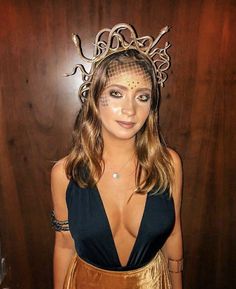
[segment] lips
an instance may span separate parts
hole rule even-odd
[[[117,123],[121,126],[125,128],[132,128],[135,124],[136,123],[130,122],[117,121]]]
[[[133,122],[129,122],[121,121],[117,121],[117,122],[129,125],[134,124],[136,123]]]

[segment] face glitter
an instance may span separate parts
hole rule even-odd
[[[132,83],[129,82],[131,81],[127,81],[128,86],[132,89],[135,88],[136,88],[136,87],[139,83],[139,81],[134,82],[136,81],[132,81]],[[132,86],[131,87],[131,85],[132,85]]]

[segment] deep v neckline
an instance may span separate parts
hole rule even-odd
[[[103,214],[105,218],[107,227],[111,238],[112,244],[116,257],[118,263],[121,268],[125,268],[130,265],[130,263],[134,253],[140,237],[142,233],[142,229],[146,213],[147,203],[148,203],[149,191],[146,196],[144,208],[140,223],[138,231],[137,236],[133,245],[130,253],[128,259],[127,264],[123,266],[120,261],[120,257],[119,257],[115,242],[113,237],[111,228],[107,213],[102,199],[98,188],[96,184],[95,187],[95,191],[98,196],[99,200],[100,203],[102,208]]]

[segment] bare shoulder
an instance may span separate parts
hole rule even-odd
[[[171,156],[173,161],[174,171],[175,175],[174,177],[173,192],[173,196],[177,204],[179,204],[181,200],[182,188],[182,182],[183,170],[182,161],[180,156],[176,151],[171,148],[167,148],[167,149]]]
[[[55,213],[56,218],[60,220],[67,219],[67,215],[66,196],[66,190],[69,183],[69,180],[66,175],[65,170],[65,166],[66,156],[59,160],[55,163],[51,170],[51,192],[52,196],[53,206]]]
[[[182,161],[180,155],[173,149],[169,147],[167,147],[167,149],[171,156],[174,164],[176,168],[176,169],[180,169],[182,165]]]
[[[52,168],[51,173],[51,174],[56,175],[60,174],[59,175],[61,176],[64,175],[62,176],[66,177],[65,170],[65,164],[67,157],[68,156],[66,156],[62,158],[56,162]]]

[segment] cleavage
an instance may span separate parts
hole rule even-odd
[[[127,202],[132,193],[132,188],[124,192],[125,190],[122,191],[122,187],[118,185],[114,186],[109,183],[110,181],[100,182],[97,186],[97,192],[99,193],[100,197],[105,213],[112,236],[114,244],[115,249],[121,266],[126,266],[128,263],[132,254],[139,235],[140,230],[143,218],[147,195],[143,195],[133,194],[128,203]],[[124,186],[128,189],[128,184]],[[108,190],[104,188],[111,188]]]

